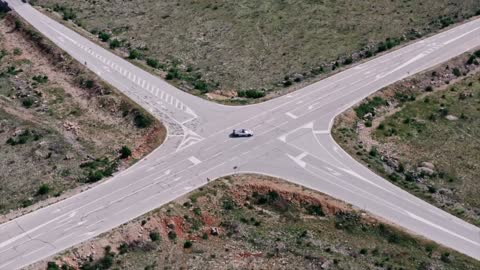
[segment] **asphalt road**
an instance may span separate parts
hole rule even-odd
[[[133,219],[207,183],[207,178],[214,179],[225,175],[250,172],[271,175],[314,189],[345,201],[399,225],[408,230],[480,260],[480,229],[453,216],[411,195],[368,170],[343,151],[331,137],[330,130],[335,116],[372,93],[396,81],[429,68],[480,45],[480,20],[475,20],[371,60],[285,96],[257,105],[234,107],[218,105],[185,93],[131,64],[65,27],[18,0],[6,0],[15,11],[56,44],[118,89],[150,111],[167,125],[168,137],[164,144],[138,163],[96,187],[60,202],[0,225],[0,269],[17,269],[52,255]],[[237,139],[228,137],[231,130],[236,127],[253,129],[255,137]]]

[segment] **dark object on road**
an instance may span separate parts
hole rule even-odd
[[[247,129],[234,129],[231,134],[232,137],[249,137],[253,136],[253,132],[251,130]]]

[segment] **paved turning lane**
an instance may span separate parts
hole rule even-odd
[[[428,204],[391,184],[368,170],[343,151],[330,137],[330,129],[335,116],[372,93],[394,82],[443,62],[480,45],[480,20],[476,20],[376,58],[283,97],[257,105],[234,107],[218,105],[187,94],[144,71],[59,24],[19,0],[5,0],[18,13],[51,40],[98,75],[144,107],[166,124],[168,129],[168,138],[162,146],[130,168],[94,188],[63,201],[0,225],[0,269],[17,269],[56,253],[133,219],[207,183],[207,178],[213,179],[229,174],[251,172],[276,176],[328,194],[357,206],[403,227],[480,260],[480,229]],[[253,129],[256,135],[251,138],[236,139],[228,136],[234,127]]]

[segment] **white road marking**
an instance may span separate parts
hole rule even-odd
[[[201,161],[195,157],[193,156],[192,156],[187,159],[195,165],[197,165],[201,163]]]
[[[303,161],[298,159],[299,158],[289,155],[291,154],[285,154],[291,159],[298,165],[302,168],[305,168],[306,166],[306,162]]]
[[[298,117],[292,113],[290,112],[288,112],[285,114],[293,119],[297,119]]]
[[[480,243],[474,241],[460,235],[456,233],[438,225],[427,220],[412,213],[408,211],[405,211],[409,216],[422,222],[428,225],[433,227],[450,234],[465,241],[469,242],[475,245],[480,247]]]
[[[478,28],[476,28],[463,34],[458,36],[443,43],[445,45],[447,45],[461,38],[462,38],[467,35],[471,34],[471,33],[476,31],[480,29],[480,27]]]

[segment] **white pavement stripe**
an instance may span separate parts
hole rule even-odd
[[[195,165],[197,165],[201,163],[201,161],[195,157],[193,156],[192,156],[187,159]]]

